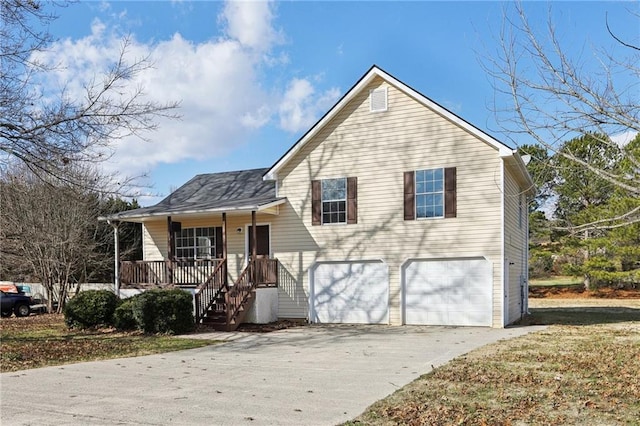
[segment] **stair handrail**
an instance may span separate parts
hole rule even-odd
[[[208,310],[214,303],[217,299],[225,286],[226,268],[226,259],[220,260],[213,273],[208,276],[207,279],[197,286],[194,293],[195,307],[195,319],[196,323],[200,323]]]
[[[251,259],[234,284],[226,294],[226,301],[227,325],[229,326],[238,316],[241,308],[253,291],[258,286],[253,277],[253,273],[255,265],[255,260]]]

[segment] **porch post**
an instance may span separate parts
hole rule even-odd
[[[114,265],[114,282],[115,292],[116,296],[120,297],[120,270],[119,266],[120,261],[119,246],[119,228],[120,222],[117,220],[108,220],[107,222],[113,227],[114,235],[114,256],[115,260]]]
[[[257,276],[256,271],[257,244],[257,236],[256,215],[256,211],[252,211],[251,216],[252,214],[252,236],[251,234],[252,247],[251,260],[253,264],[252,275],[253,282],[255,285]]]
[[[222,212],[222,245],[223,261],[226,262],[228,253],[227,248],[227,229],[226,212]],[[227,285],[228,281],[226,269],[224,269],[223,284]],[[226,268],[227,265],[223,266]]]
[[[222,255],[223,259],[227,259],[227,237],[226,233],[227,229],[226,216],[226,212],[222,212]]]
[[[167,252],[167,260],[166,264],[167,270],[167,279],[169,284],[173,284],[173,266],[172,262],[174,258],[174,252],[173,254],[175,244],[174,239],[174,235],[172,231],[173,226],[172,224],[172,220],[171,216],[167,216],[167,226],[168,236],[167,245],[168,243]]]

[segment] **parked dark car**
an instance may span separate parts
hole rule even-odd
[[[31,306],[31,298],[23,293],[11,293],[0,291],[0,313],[2,317],[9,317],[13,313],[18,317],[24,317],[29,315],[31,311],[30,304]]]

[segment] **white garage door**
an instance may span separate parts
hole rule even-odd
[[[405,268],[404,281],[404,290],[405,324],[428,325],[492,326],[492,272],[491,263],[482,257],[471,259],[423,260],[410,261]]]
[[[321,323],[388,324],[388,296],[389,290],[388,267],[382,262],[343,262],[341,263],[319,263],[312,272],[311,281],[311,321]]]

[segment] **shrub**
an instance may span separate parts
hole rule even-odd
[[[67,302],[64,309],[65,322],[69,327],[78,328],[86,328],[102,326],[114,326],[114,313],[119,302],[118,297],[112,292],[108,290],[89,290],[81,292]]]
[[[116,314],[117,320],[117,327],[121,329],[128,329],[137,328],[147,333],[165,333],[178,334],[190,331],[194,329],[193,299],[191,294],[179,289],[153,289],[137,295],[123,302]]]
[[[122,330],[133,330],[137,328],[137,323],[133,314],[134,298],[130,298],[123,301],[116,309],[114,315],[114,325],[117,329]]]
[[[539,278],[548,276],[551,274],[554,264],[553,254],[549,252],[534,250],[530,251],[529,272],[530,278]]]

